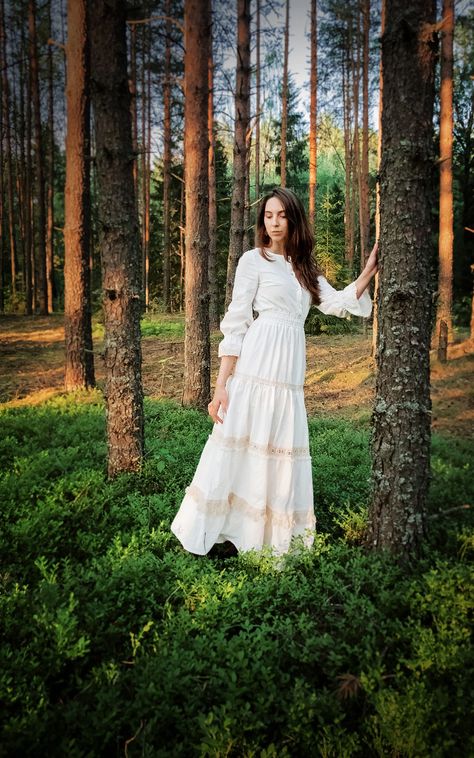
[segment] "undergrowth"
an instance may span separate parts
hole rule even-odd
[[[473,656],[470,640],[473,604],[471,562],[474,545],[471,510],[459,508],[473,501],[472,442],[434,436],[427,536],[422,556],[416,563],[402,567],[386,554],[367,554],[361,547],[369,485],[369,433],[362,425],[332,420],[310,420],[317,530],[314,548],[290,551],[282,568],[266,551],[245,553],[228,560],[199,557],[184,552],[169,528],[212,425],[204,414],[168,402],[146,401],[147,453],[142,472],[107,481],[104,410],[99,394],[55,398],[40,406],[4,410],[0,415],[1,589],[0,603],[1,647],[0,654],[1,756],[100,756],[241,756],[266,758],[292,756],[469,756],[474,754],[471,724]]]

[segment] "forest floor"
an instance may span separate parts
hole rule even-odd
[[[325,415],[364,422],[369,420],[375,391],[375,362],[370,356],[371,334],[364,335],[362,328],[359,333],[336,335],[325,334],[307,337],[307,371],[305,387],[306,407],[310,416]],[[55,314],[48,317],[1,316],[0,321],[0,402],[12,406],[38,403],[62,391],[64,378],[64,336],[63,315]],[[431,357],[431,391],[433,406],[433,430],[465,437],[474,437],[474,346],[467,339],[467,332],[459,332],[450,350],[448,363],[440,365],[433,350]],[[179,402],[182,396],[184,361],[183,318],[176,314],[170,315],[149,316],[142,326],[143,374],[144,391],[148,397],[172,399]],[[101,355],[103,343],[103,327],[95,322],[93,331],[97,382],[99,387],[103,385],[104,367]],[[212,334],[212,377],[217,373],[217,344],[221,337],[219,331]]]

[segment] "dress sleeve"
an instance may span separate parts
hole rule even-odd
[[[244,336],[253,320],[252,304],[258,287],[258,271],[253,251],[249,251],[241,256],[238,263],[235,275],[232,298],[227,310],[220,324],[220,329],[224,336],[218,347],[218,358],[226,355],[239,356]]]
[[[358,299],[355,280],[341,290],[337,290],[331,286],[324,276],[319,275],[318,279],[320,291],[321,303],[315,306],[323,313],[327,315],[334,315],[340,317],[347,317],[349,313],[357,316],[366,317],[370,316],[372,309],[372,300],[367,287]]]

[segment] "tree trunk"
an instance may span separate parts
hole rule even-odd
[[[355,245],[355,222],[356,210],[358,207],[359,215],[359,240],[361,233],[361,225],[360,220],[362,187],[361,176],[360,148],[359,129],[359,103],[360,81],[360,13],[358,8],[356,8],[357,20],[356,33],[351,52],[351,69],[354,119],[353,140],[353,148],[352,152],[353,158],[352,187],[353,205],[354,211],[353,215],[354,223],[354,247]],[[361,245],[360,257],[362,260],[363,250]]]
[[[209,89],[208,100],[208,123],[209,145],[208,163],[209,179],[209,254],[208,258],[209,264],[209,280],[210,306],[209,310],[210,328],[214,330],[219,328],[219,299],[217,253],[217,198],[215,152],[214,101],[214,68],[212,42],[211,38],[209,45],[208,80]],[[212,2],[209,0],[209,8],[210,18],[212,18]]]
[[[91,318],[90,277],[90,114],[89,73],[89,50],[86,0],[68,0],[68,37],[66,46],[67,74],[66,100],[67,106],[66,163],[64,242],[65,246],[64,283],[65,292],[64,311],[66,364],[65,369],[65,391],[89,388],[95,386]]]
[[[12,157],[11,122],[8,71],[8,64],[6,50],[6,38],[5,21],[4,0],[0,1],[0,67],[2,71],[2,100],[3,116],[5,135],[5,143],[7,178],[8,216],[8,222],[10,257],[11,290],[14,297],[16,293],[17,259],[15,228],[14,185]],[[3,139],[3,132],[0,136]]]
[[[131,110],[132,136],[133,156],[133,173],[135,197],[138,198],[138,137],[137,114],[137,76],[136,63],[137,41],[137,28],[136,24],[130,24],[130,79],[129,83]]]
[[[289,6],[290,0],[286,0],[285,26],[284,47],[283,73],[282,86],[282,106],[281,127],[281,150],[280,154],[281,166],[281,186],[286,188],[287,180],[287,130],[288,108],[288,69],[289,47]]]
[[[452,311],[453,265],[453,185],[452,162],[453,140],[453,44],[454,22],[454,0],[443,0],[442,11],[443,24],[441,31],[441,80],[440,103],[440,182],[439,211],[439,260],[438,293],[435,333],[435,346],[441,338],[441,322],[445,322],[448,329],[448,344],[453,341]]]
[[[231,206],[231,225],[226,287],[225,308],[227,308],[231,300],[235,274],[238,261],[243,252],[245,189],[247,161],[246,151],[247,145],[246,138],[249,124],[250,94],[250,0],[237,0],[238,31],[235,106],[235,128],[233,158],[233,182]]]
[[[317,176],[317,85],[318,81],[317,64],[317,0],[311,0],[311,53],[310,76],[310,121],[309,144],[309,220],[311,228],[314,229],[316,218],[316,198]]]
[[[382,123],[383,101],[383,75],[382,58],[380,54],[379,71],[379,96],[378,119],[377,158],[376,206],[375,213],[375,236],[376,240],[380,240],[380,173],[382,149]],[[375,276],[373,303],[372,326],[372,336],[371,357],[375,358],[377,350],[378,316],[379,288],[379,273],[377,272]],[[385,4],[386,0],[382,0],[381,10],[380,31],[380,39],[382,39],[385,32]]]
[[[208,75],[210,32],[211,21],[208,2],[200,0],[187,0],[185,7],[185,177],[186,209],[185,321],[185,370],[183,394],[183,404],[206,407],[210,399],[210,361],[208,251],[209,245],[208,162],[209,144],[203,136],[208,134]]]
[[[360,180],[361,191],[360,196],[360,232],[361,254],[361,271],[364,267],[369,253],[370,223],[369,184],[369,51],[370,19],[370,0],[364,0],[362,8],[363,18],[363,37],[362,42],[363,50],[362,73],[362,146]]]
[[[255,195],[257,199],[260,198],[260,146],[261,142],[260,137],[261,113],[261,29],[260,6],[260,0],[256,0],[256,112],[255,135]]]
[[[29,38],[29,50],[31,77],[32,97],[34,120],[36,169],[37,233],[37,253],[35,257],[37,264],[37,291],[39,311],[42,315],[48,315],[48,296],[46,250],[45,184],[44,179],[44,154],[42,144],[42,136],[38,54],[37,45],[36,20],[36,0],[28,0]]]
[[[140,312],[141,308],[140,236],[134,195],[132,138],[126,52],[126,4],[124,0],[91,0],[89,5],[91,38],[91,79],[94,113],[100,240],[104,297],[103,301],[105,326],[104,357],[106,373],[107,435],[108,445],[108,475],[113,476],[121,472],[139,470],[143,454],[143,400],[141,376]]]
[[[55,175],[54,156],[54,92],[53,69],[53,54],[52,45],[48,44],[48,149],[48,182],[47,205],[47,227],[46,250],[47,293],[48,313],[53,313],[54,281],[54,179]],[[51,10],[52,0],[50,0],[48,10],[49,38],[52,38],[52,15]]]
[[[352,215],[351,188],[352,162],[351,139],[351,109],[350,86],[350,72],[348,64],[347,40],[346,42],[346,48],[343,52],[342,57],[342,76],[343,110],[344,146],[345,186],[344,215],[345,245],[345,259],[350,270],[352,270],[353,260],[353,239],[352,228],[353,224]]]
[[[163,95],[164,112],[163,131],[163,299],[166,312],[171,312],[171,274],[170,267],[171,263],[170,212],[170,182],[171,160],[171,72],[171,23],[167,19],[166,24],[165,61]],[[171,0],[166,0],[165,15],[169,16],[171,12]]]
[[[430,471],[430,332],[431,298],[430,280],[431,214],[433,178],[433,157],[432,153],[435,47],[433,41],[435,14],[435,5],[422,0],[411,0],[403,5],[395,0],[386,0],[385,31],[382,40],[382,60],[384,83],[384,98],[382,118],[381,211],[380,301],[376,393],[373,415],[373,495],[370,511],[369,541],[374,548],[387,548],[404,558],[417,549],[424,532],[424,510]]]
[[[24,197],[25,237],[24,245],[25,253],[25,314],[30,316],[33,312],[36,300],[35,296],[34,277],[34,256],[33,247],[34,243],[32,203],[32,162],[31,158],[32,148],[32,120],[31,97],[32,88],[31,85],[31,67],[29,67],[26,76],[26,118],[25,161],[24,185],[25,193]],[[27,43],[22,29],[22,48],[26,54]]]

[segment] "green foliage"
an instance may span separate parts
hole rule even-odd
[[[470,511],[447,512],[473,498],[472,442],[434,437],[433,472],[428,517],[431,526],[423,558],[413,566],[401,567],[388,555],[367,553],[358,546],[365,521],[369,481],[369,433],[363,426],[331,420],[310,420],[310,435],[318,531],[311,551],[298,545],[280,562],[267,551],[243,553],[226,561],[186,554],[168,527],[194,471],[212,423],[203,413],[168,402],[146,401],[147,454],[141,473],[107,481],[104,412],[99,394],[55,398],[42,406],[1,411],[0,478],[2,572],[0,576],[0,696],[2,700],[2,755],[90,756],[123,753],[150,756],[240,756],[266,758],[298,756],[471,756],[474,746],[470,724],[473,651],[471,643],[473,530]]]

